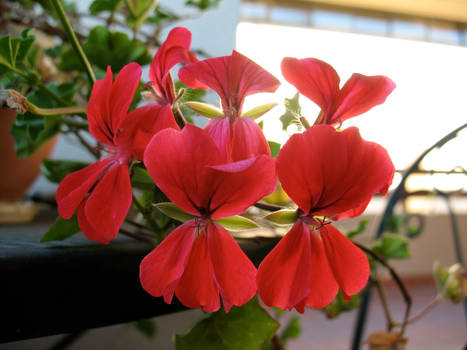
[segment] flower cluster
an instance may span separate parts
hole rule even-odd
[[[343,121],[360,114],[383,102],[396,85],[386,77],[355,74],[340,88],[339,76],[329,64],[316,59],[283,58],[282,67],[283,76],[303,94],[321,107],[321,112],[313,125],[303,133],[293,135],[282,148],[275,160],[271,156],[269,145],[253,116],[241,111],[246,96],[261,92],[274,92],[280,84],[275,77],[243,55],[235,51],[229,56],[198,60],[190,50],[191,34],[186,28],[174,28],[157,52],[150,67],[150,103],[128,112],[141,76],[141,69],[135,62],[124,66],[114,81],[110,67],[105,78],[94,85],[87,109],[90,132],[102,146],[104,155],[95,163],[66,177],[57,190],[57,200],[60,216],[70,218],[77,212],[80,229],[90,239],[104,244],[116,237],[132,203],[132,191],[129,168],[136,162],[142,162],[152,177],[156,186],[177,206],[191,218],[171,232],[141,263],[140,278],[143,288],[149,293],[170,303],[174,294],[186,306],[216,312],[223,305],[227,312],[233,305],[242,306],[258,292],[265,304],[303,312],[304,307],[322,308],[333,300],[340,288],[345,298],[360,291],[366,285],[369,275],[369,265],[365,254],[331,224],[331,220],[361,215],[375,193],[386,194],[394,174],[394,167],[385,149],[379,145],[362,139],[357,128],[339,129]],[[218,220],[242,213],[276,188],[277,178],[297,207],[293,227],[263,261],[257,269]],[[179,80],[193,89],[212,89],[220,96],[221,108],[203,129],[191,124],[177,125],[173,111],[178,111],[176,94],[169,70],[178,63],[186,64],[178,72]]]

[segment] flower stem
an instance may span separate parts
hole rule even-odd
[[[357,246],[365,252],[370,255],[387,269],[398,286],[403,296],[404,300],[406,304],[406,308],[403,321],[401,327],[400,336],[402,337],[405,331],[406,326],[408,322],[409,317],[412,304],[412,299],[407,289],[402,281],[394,269],[379,255],[374,252],[370,249],[356,242],[352,242]]]
[[[94,84],[96,80],[94,73],[90,64],[80,44],[79,43],[75,33],[73,30],[60,0],[50,0],[52,5],[55,9],[62,25],[73,48],[85,69],[91,84]]]
[[[143,216],[147,221],[151,228],[156,233],[159,231],[157,223],[154,220],[148,212],[141,204],[134,194],[132,194],[133,198],[133,202],[138,210],[139,211],[140,211]]]
[[[82,107],[74,106],[70,107],[52,108],[40,108],[28,101],[27,102],[28,110],[35,114],[45,116],[53,116],[65,114],[69,115],[73,115],[78,114],[85,115],[86,113],[86,109]]]

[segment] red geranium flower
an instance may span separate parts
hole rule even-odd
[[[241,111],[245,97],[260,92],[274,92],[280,84],[277,79],[261,67],[246,57],[234,50],[231,56],[227,56],[208,59],[185,66],[179,72],[179,77],[182,82],[192,88],[199,89],[212,89],[220,96],[224,117],[216,117],[211,120],[206,127],[206,131],[211,135],[221,149],[227,148],[234,161],[247,158],[261,154],[270,155],[270,150],[267,142],[259,126],[248,116],[242,116]]]
[[[296,58],[284,58],[281,65],[283,75],[287,81],[296,87],[299,92],[313,101],[321,107],[321,111],[315,123],[316,124],[326,124],[333,125],[341,123],[350,118],[366,112],[375,106],[383,103],[395,87],[395,83],[387,77],[383,76],[367,76],[360,74],[354,73],[341,89],[339,87],[340,79],[337,73],[332,66],[320,60],[313,58],[298,59]]]
[[[70,219],[78,208],[78,222],[83,233],[90,239],[98,242],[107,244],[111,238],[115,238],[124,220],[132,201],[132,192],[129,173],[129,163],[133,156],[141,160],[143,152],[147,143],[156,132],[165,128],[178,128],[170,108],[151,104],[136,109],[129,113],[127,112],[140,79],[141,73],[141,67],[135,63],[131,63],[122,68],[114,82],[112,70],[108,67],[105,79],[95,82],[89,101],[87,111],[90,132],[104,147],[105,156],[95,163],[68,175],[63,179],[58,188],[56,198],[60,216],[66,219]]]
[[[213,220],[231,216],[244,212],[249,206],[264,196],[272,192],[276,184],[273,158],[262,155],[229,164],[226,152],[218,148],[207,132],[188,123],[181,132],[167,129],[157,134],[149,143],[144,158],[145,163],[157,186],[177,205],[184,211],[198,217],[184,223],[176,229],[142,261],[140,269],[140,278],[143,288],[153,296],[163,296],[166,302],[171,303],[174,292],[183,305],[190,307],[201,307],[206,311],[217,311],[220,307],[219,293],[222,297],[225,310],[229,311],[232,305],[244,305],[256,292],[256,269],[227,231]],[[161,148],[164,152],[159,154]]]
[[[163,105],[172,104],[175,98],[175,92],[173,82],[170,73],[170,69],[178,63],[192,63],[197,61],[196,56],[189,51],[191,43],[191,32],[187,29],[183,27],[177,27],[171,30],[165,42],[160,47],[156,53],[150,66],[149,75],[150,83],[153,89],[153,95],[157,103]]]
[[[366,285],[369,275],[369,265],[365,254],[328,222],[322,217],[334,217],[339,214],[346,213],[350,216],[365,208],[372,196],[378,192],[386,193],[395,171],[394,167],[385,149],[379,145],[362,139],[357,128],[352,127],[340,132],[328,125],[316,125],[301,134],[294,134],[281,150],[277,158],[277,168],[279,178],[285,191],[298,206],[299,218],[291,230],[268,255],[261,264],[258,271],[258,290],[264,302],[268,305],[289,309],[295,308],[300,312],[304,312],[304,307],[321,308],[333,301],[340,287],[345,298],[360,291]]]

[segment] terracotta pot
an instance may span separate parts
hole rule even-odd
[[[42,160],[50,155],[53,150],[57,140],[57,136],[48,141],[33,154],[26,158],[17,158],[15,151],[14,140],[10,133],[10,129],[16,117],[16,110],[5,108],[0,108],[0,159],[1,163],[0,180],[0,201],[7,202],[16,202],[21,200],[28,189],[36,179],[40,172],[40,167]]]

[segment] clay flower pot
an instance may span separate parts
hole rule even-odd
[[[26,158],[17,158],[15,151],[14,140],[10,133],[10,129],[16,117],[16,110],[7,108],[0,108],[0,157],[1,161],[0,184],[0,202],[2,205],[1,216],[4,223],[3,217],[16,210],[21,209],[18,205],[28,189],[36,179],[40,172],[40,166],[43,159],[51,154],[58,138],[54,138],[48,141],[32,155]],[[12,217],[11,220],[6,219],[6,221],[21,221]],[[16,205],[16,209],[11,206]]]

